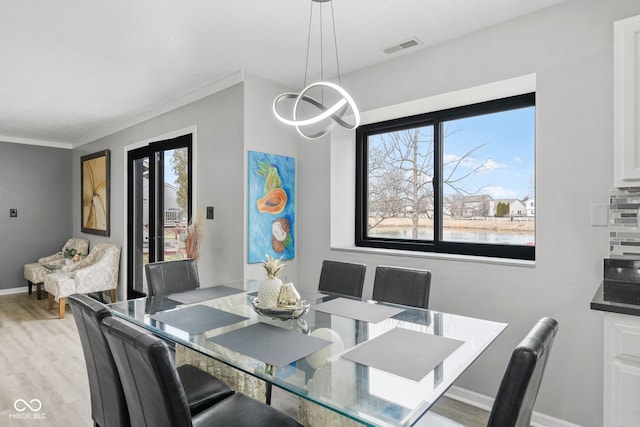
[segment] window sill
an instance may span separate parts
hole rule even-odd
[[[476,256],[437,253],[429,252],[407,251],[364,247],[348,246],[331,246],[330,250],[334,251],[351,252],[380,255],[416,258],[425,259],[434,259],[450,261],[467,262],[511,266],[516,267],[535,268],[535,261],[513,259]]]

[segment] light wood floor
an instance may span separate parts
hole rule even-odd
[[[29,295],[25,293],[0,296],[0,374],[2,378],[0,389],[0,426],[92,426],[88,381],[83,354],[73,316],[69,315],[62,319],[58,319],[57,308],[49,312],[47,308],[47,298],[37,301],[34,294]],[[33,399],[38,399],[42,406],[38,412],[32,412],[29,408],[20,413],[14,406],[18,398],[31,403]],[[18,409],[26,409],[18,401]],[[37,408],[37,403],[33,402],[31,406]]]
[[[0,388],[0,426],[14,427],[35,426],[39,427],[82,426],[92,426],[88,380],[81,346],[71,310],[64,319],[57,319],[57,308],[51,311],[47,310],[47,299],[36,300],[35,295],[25,293],[0,296],[0,374],[2,378]],[[487,412],[443,397],[434,409],[466,426],[475,427],[485,426],[488,416]],[[294,399],[290,399],[287,393],[274,387],[273,406],[295,417],[297,413],[297,405]],[[29,410],[19,399],[29,402],[35,410],[38,405],[35,398],[41,403],[41,408],[36,412]]]

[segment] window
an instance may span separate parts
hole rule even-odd
[[[388,121],[360,126],[356,132],[356,246],[535,260],[535,93],[511,97]]]

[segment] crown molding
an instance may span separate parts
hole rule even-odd
[[[14,143],[21,144],[34,145],[56,148],[71,149],[75,147],[70,143],[64,143],[44,140],[25,138],[0,135],[0,142]]]

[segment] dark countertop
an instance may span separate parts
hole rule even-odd
[[[590,305],[590,309],[630,315],[640,316],[640,284],[604,280],[600,285],[593,298]]]

